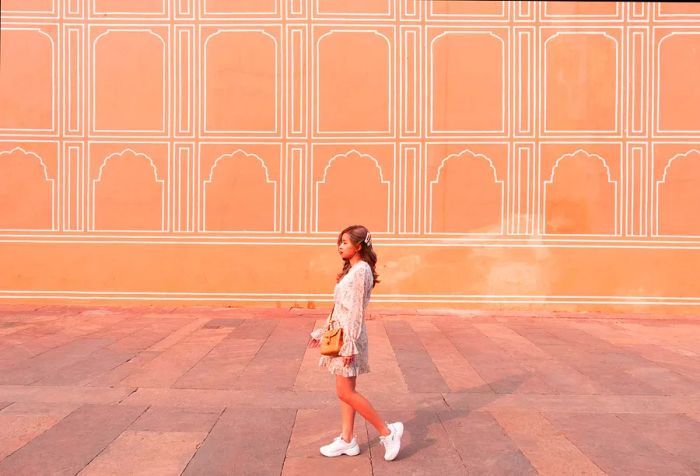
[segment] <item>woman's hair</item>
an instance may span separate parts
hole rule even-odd
[[[361,225],[352,225],[341,231],[338,237],[337,244],[340,245],[344,234],[348,234],[353,245],[357,246],[361,245],[359,252],[361,258],[368,263],[371,269],[373,277],[373,287],[380,282],[376,270],[377,256],[373,249],[371,235],[368,229]],[[344,260],[344,265],[342,270],[337,276],[337,281],[340,281],[350,270],[351,266],[349,260]]]

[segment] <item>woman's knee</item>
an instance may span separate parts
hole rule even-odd
[[[337,387],[336,389],[336,393],[339,399],[345,402],[347,402],[351,399],[352,395],[354,392],[353,390],[349,388]]]
[[[352,396],[355,392],[350,382],[338,381],[336,387],[336,393],[339,399],[346,402],[351,399]]]

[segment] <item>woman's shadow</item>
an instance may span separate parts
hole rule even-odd
[[[411,419],[404,421],[404,434],[410,433],[410,443],[402,447],[396,461],[409,458],[416,453],[435,444],[436,438],[429,436],[429,427],[436,423],[444,426],[449,420],[461,419],[476,411],[505,396],[515,393],[529,375],[525,373],[500,379],[471,389],[467,392],[456,392],[450,394],[454,407],[450,405],[443,397],[443,405],[439,406],[434,405],[424,408],[417,409]],[[378,451],[379,441],[377,436],[367,439],[371,450]],[[401,419],[401,411],[386,412],[386,416]],[[493,389],[497,389],[497,394]]]

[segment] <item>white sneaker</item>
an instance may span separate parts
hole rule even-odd
[[[341,436],[337,436],[330,444],[322,446],[320,449],[321,454],[327,457],[335,457],[343,454],[351,456],[359,455],[360,449],[355,437],[348,443],[343,440]]]
[[[391,432],[390,435],[384,436],[380,436],[380,441],[385,447],[385,453],[384,460],[390,461],[396,458],[400,449],[401,443],[401,439],[404,429],[403,423],[399,422],[395,422],[387,425]]]

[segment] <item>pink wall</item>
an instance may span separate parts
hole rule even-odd
[[[333,245],[337,230],[359,222],[372,229],[383,281],[374,294],[375,306],[478,308],[698,311],[700,300],[700,88],[700,4],[644,2],[476,2],[396,0],[4,0],[0,78],[0,299],[19,302],[158,302],[312,307],[329,302],[339,262]]]

